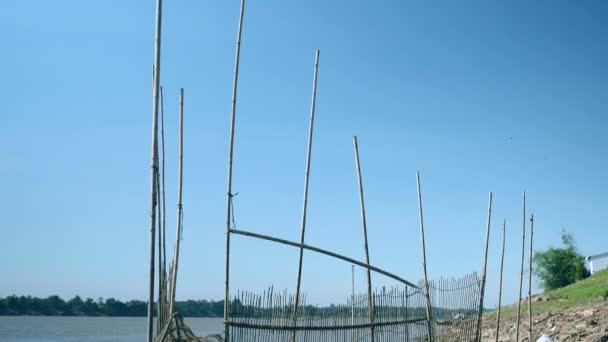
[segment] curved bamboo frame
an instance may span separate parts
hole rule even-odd
[[[356,265],[370,270],[386,276],[395,280],[401,283],[417,289],[420,287],[396,275],[382,269],[343,255],[336,253],[317,247],[270,236],[236,229],[230,229],[228,233],[251,237],[263,240],[275,242],[290,246],[296,247],[308,250],[333,257]]]

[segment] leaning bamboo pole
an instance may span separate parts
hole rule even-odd
[[[492,200],[492,192],[490,192],[489,195],[488,216],[487,221],[487,229],[486,236],[485,249],[483,269],[481,282],[480,295],[480,301],[478,314],[477,331],[477,341],[481,341],[481,330],[483,309],[484,295],[486,282],[487,262],[489,245],[490,233],[491,222]]]
[[[238,83],[238,78],[240,54],[242,28],[245,5],[245,0],[241,0],[237,39],[233,85],[232,100],[229,147],[228,170],[227,193],[226,216],[226,244],[225,267],[224,311],[224,342],[230,342],[229,331],[229,280],[230,250],[230,224],[232,197],[232,175],[233,163],[234,137],[236,113],[236,103]]]
[[[371,332],[371,342],[374,342],[375,337],[374,314],[374,303],[372,295],[371,274],[369,256],[367,232],[366,218],[364,200],[362,179],[361,175],[357,139],[356,135],[353,138],[353,142],[358,181],[362,223],[363,229],[364,245],[366,260],[368,302],[368,307]]]
[[[501,257],[500,270],[499,285],[498,306],[497,312],[496,335],[496,342],[498,342],[499,337],[500,325],[501,302],[502,290],[503,271],[504,261],[505,242],[506,230],[506,220],[503,220],[503,224],[502,247]]]
[[[428,340],[433,342],[432,323],[431,308],[431,304],[427,271],[426,255],[425,240],[424,225],[423,218],[422,199],[421,195],[420,176],[418,170],[416,174],[417,178],[418,199],[419,205],[419,215],[421,232],[422,250],[423,263],[424,283],[425,307],[426,311],[427,323]]]
[[[179,260],[180,244],[181,240],[182,224],[183,213],[182,208],[182,196],[183,174],[183,127],[184,105],[184,88],[180,89],[179,110],[179,149],[178,180],[178,190],[177,213],[176,235],[176,239],[174,247],[174,254],[171,278],[169,306],[169,318],[174,314],[174,305],[176,293],[176,282]]]
[[[307,150],[304,195],[302,214],[300,243],[304,245],[305,236],[306,220],[308,197],[309,181],[313,134],[315,110],[316,104],[316,94],[319,57],[320,52],[317,48],[315,59],[313,83],[309,129]],[[297,323],[297,311],[300,299],[301,273],[302,273],[303,253],[304,249],[300,248],[299,253],[298,268],[296,288],[292,319],[292,324],[295,329]],[[290,340],[295,341],[296,335],[296,330],[294,329]]]
[[[522,244],[521,263],[520,278],[519,293],[517,311],[516,337],[516,341],[519,341],[520,315],[521,300],[523,281],[523,272],[525,248],[525,240],[526,220],[526,216],[525,212],[526,208],[526,194],[524,190],[523,195],[523,228],[522,226],[523,232]]]
[[[530,250],[529,259],[529,271],[528,286],[529,284],[528,291],[528,303],[529,325],[529,341],[532,341],[533,328],[532,315],[532,299],[531,295],[532,287],[532,274],[533,252],[533,238],[534,230],[533,232],[534,222],[534,216],[532,213],[530,220],[530,245],[529,252]]]
[[[153,102],[152,119],[153,123],[152,132],[152,152],[151,179],[150,214],[151,218],[150,229],[150,249],[149,272],[149,291],[147,313],[147,341],[152,342],[153,338],[153,314],[154,292],[154,277],[155,241],[156,209],[157,201],[156,186],[159,162],[158,161],[158,108],[159,100],[158,96],[159,90],[160,68],[161,36],[162,10],[162,0],[157,0],[156,13],[155,46],[155,58],[153,78]]]

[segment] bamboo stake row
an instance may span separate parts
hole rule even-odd
[[[294,325],[295,296],[284,291],[277,293],[271,287],[261,295],[239,290],[229,303],[229,327],[232,338],[241,341],[282,341],[292,338],[307,341],[368,341],[372,339],[380,341],[409,340],[428,339],[425,293],[422,289],[405,286],[376,289],[372,295],[374,323],[369,320],[369,298],[367,294],[350,295],[345,304],[328,307],[319,307],[306,304],[306,294],[300,294],[301,301],[296,312],[296,320]],[[432,299],[433,325],[433,335],[435,339],[464,340],[474,340],[477,336],[477,326],[478,312],[481,294],[481,278],[475,272],[460,279],[442,279],[428,283]],[[375,335],[370,334],[373,326]]]
[[[481,279],[474,273],[458,279],[452,278],[447,279],[443,278],[429,283],[429,287],[432,301],[433,323],[433,336],[435,339],[462,340],[467,341],[477,339],[477,329],[478,313],[481,295]]]
[[[316,306],[306,305],[305,295],[301,294],[301,304],[298,308],[295,327],[292,321],[293,317],[292,313],[295,305],[295,296],[286,292],[275,293],[272,287],[260,295],[239,291],[229,304],[230,308],[230,334],[235,340],[244,341],[283,341],[295,334],[297,339],[306,341],[363,340],[371,340],[371,326],[375,327],[375,338],[381,341],[388,341],[397,336],[406,336],[406,330],[417,336],[415,323],[424,321],[423,297],[420,291],[409,289],[409,295],[407,287],[376,290],[372,301],[376,306],[375,314],[377,318],[373,326],[368,320],[369,300],[367,294],[359,294],[349,298],[344,305],[320,308]],[[418,309],[407,308],[403,303],[417,304]],[[417,316],[412,315],[413,311]]]

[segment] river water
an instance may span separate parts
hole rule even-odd
[[[78,341],[89,342],[108,342],[112,341],[127,342],[140,342],[146,340],[146,317],[133,318],[129,317],[60,317],[38,316],[0,316],[0,342],[32,342],[37,341],[60,342],[74,342]],[[222,318],[185,318],[186,322],[197,336],[219,333],[223,330]]]

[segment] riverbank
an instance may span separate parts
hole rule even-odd
[[[532,308],[533,342],[543,335],[551,337],[553,341],[608,341],[608,270],[604,270],[587,279],[557,290],[538,295],[532,297]],[[499,337],[498,341],[516,341],[517,327],[517,303],[503,308],[502,307]],[[482,341],[496,341],[496,311],[484,314],[482,329]],[[522,301],[519,341],[529,341],[529,326],[528,303]]]

